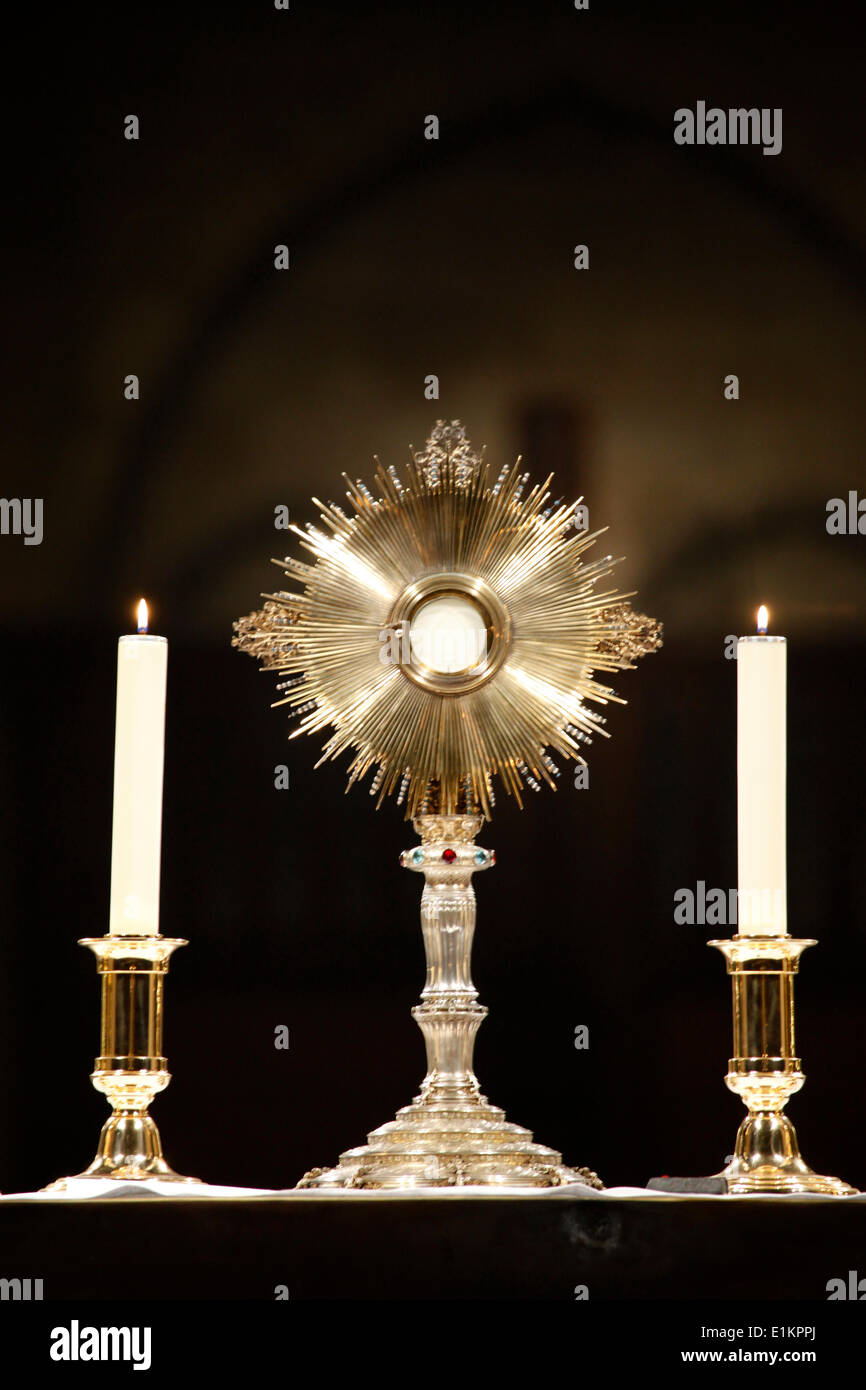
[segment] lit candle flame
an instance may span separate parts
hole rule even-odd
[[[757,619],[757,631],[759,635],[766,635],[767,631],[769,616],[767,606],[761,605],[758,610]]]
[[[142,598],[139,603],[138,608],[138,615],[137,622],[139,635],[147,633],[148,625],[148,607],[146,601]]]

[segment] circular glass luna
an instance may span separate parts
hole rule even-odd
[[[458,572],[439,572],[423,576],[407,586],[394,602],[388,620],[389,628],[407,633],[409,651],[402,654],[399,665],[404,678],[430,692],[451,696],[468,694],[492,679],[503,664],[511,647],[512,631],[509,612],[492,588],[476,576]]]
[[[471,599],[461,594],[444,594],[432,597],[421,604],[412,617],[410,627],[410,641],[413,660],[428,670],[441,675],[453,675],[474,670],[483,664],[487,658],[488,630],[485,615]]]

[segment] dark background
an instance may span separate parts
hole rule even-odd
[[[45,498],[44,544],[0,536],[1,711],[0,1185],[31,1189],[89,1163],[107,1107],[87,1082],[99,1035],[95,963],[75,941],[107,930],[116,644],[143,592],[170,644],[161,930],[190,938],[168,980],[166,1045],[174,1081],[153,1107],[173,1166],[217,1183],[289,1187],[313,1164],[328,1164],[411,1098],[424,1071],[421,1036],[408,1014],[424,980],[416,879],[395,862],[415,838],[393,804],[378,812],[334,765],[314,771],[317,743],[285,740],[285,715],[269,709],[273,682],[230,648],[231,622],[275,584],[273,507],[285,502],[300,523],[312,517],[310,494],[340,499],[342,470],[369,479],[372,455],[399,465],[439,416],[460,418],[497,466],[522,451],[534,477],[555,469],[561,493],[586,496],[593,525],[610,523],[619,584],[665,624],[665,649],[615,682],[628,701],[590,752],[591,790],[539,794],[522,813],[502,794],[481,842],[497,848],[497,869],[479,877],[475,980],[490,1012],[475,1058],[485,1093],[572,1162],[596,1167],[608,1184],[642,1184],[655,1172],[712,1173],[730,1150],[743,1107],[723,1086],[731,1024],[724,961],[703,944],[716,930],[673,924],[677,888],[736,884],[735,665],[723,658],[725,636],[750,630],[761,600],[789,641],[789,880],[791,932],[821,938],[803,962],[797,1036],[809,1082],[789,1108],[811,1165],[866,1185],[863,1125],[866,812],[864,808],[865,538],[826,535],[826,500],[862,485],[862,60],[837,7],[726,7],[707,17],[684,5],[359,6],[348,11],[293,2],[288,14],[260,5],[186,6],[176,15],[122,7],[97,18],[44,7],[14,46],[6,173],[7,422],[2,495]],[[672,112],[697,103],[784,108],[783,150],[676,147]],[[273,246],[290,245],[292,270],[273,271]],[[287,761],[292,789],[273,790],[273,765]],[[574,244],[590,245],[590,271],[573,270]],[[123,377],[141,376],[141,400],[124,400]],[[128,112],[141,117],[141,140],[122,139]],[[442,121],[437,144],[422,138],[427,113]],[[740,400],[722,398],[727,373],[740,376]],[[427,374],[439,374],[441,400],[424,401]],[[279,1023],[292,1031],[288,1054],[272,1047]],[[573,1049],[575,1025],[589,1025],[590,1050]]]

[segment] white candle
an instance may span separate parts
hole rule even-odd
[[[738,777],[738,934],[752,936],[787,934],[786,867],[786,638],[766,635],[768,612],[762,605],[758,617],[758,636],[739,638],[737,647]]]
[[[168,644],[165,638],[147,634],[147,607],[143,599],[139,606],[139,633],[119,638],[118,651],[110,917],[110,933],[118,935],[153,935],[159,932],[159,900],[166,684]]]

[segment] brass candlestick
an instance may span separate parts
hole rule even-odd
[[[67,1191],[70,1184],[81,1180],[112,1179],[128,1182],[151,1180],[175,1183],[194,1183],[200,1180],[176,1174],[164,1160],[159,1132],[148,1111],[151,1100],[171,1081],[166,1059],[162,1054],[164,983],[173,951],[186,944],[186,940],[154,936],[129,937],[108,935],[79,941],[94,952],[101,981],[101,1055],[96,1058],[91,1079],[94,1087],[106,1096],[113,1111],[103,1127],[95,1159],[83,1173],[53,1182],[45,1191]]]
[[[484,821],[481,815],[428,815],[419,816],[413,824],[423,843],[401,855],[401,865],[424,875],[421,915],[427,965],[427,981],[413,1015],[424,1035],[428,1069],[417,1097],[392,1120],[369,1135],[367,1145],[343,1153],[335,1169],[313,1169],[297,1184],[301,1188],[400,1189],[463,1186],[539,1188],[580,1182],[600,1189],[603,1185],[591,1169],[564,1167],[559,1153],[533,1142],[531,1132],[506,1120],[504,1112],[486,1100],[473,1069],[474,1040],[488,1009],[479,1003],[469,968],[475,921],[475,898],[470,877],[495,863],[495,853],[473,843]]]
[[[805,1080],[795,1048],[794,981],[802,952],[816,940],[784,936],[735,936],[729,940],[714,940],[707,943],[723,952],[732,981],[733,1001],[733,1052],[725,1082],[729,1089],[740,1095],[749,1112],[739,1127],[733,1159],[720,1175],[727,1180],[729,1194],[812,1193],[840,1196],[853,1195],[856,1189],[837,1178],[814,1173],[801,1158],[795,1127],[783,1112],[789,1097],[801,1089]]]

